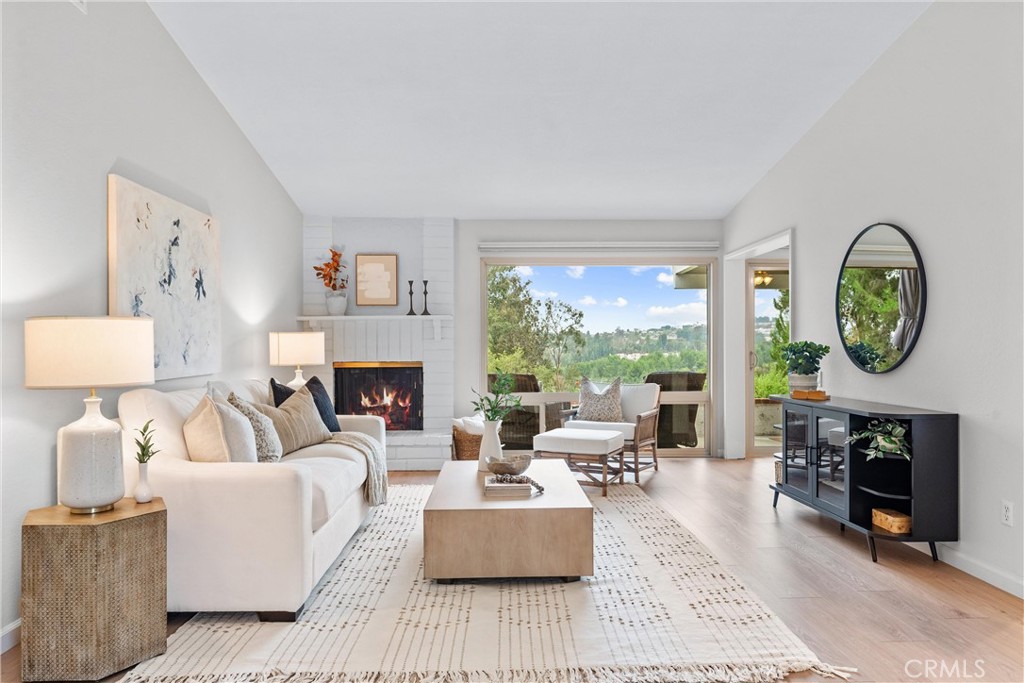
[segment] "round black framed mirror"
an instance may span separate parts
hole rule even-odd
[[[907,358],[915,346],[923,323],[926,305],[926,278],[920,254],[912,238],[900,226],[877,222],[861,231],[848,249],[838,278],[836,298],[836,320],[844,350],[855,365],[867,373],[878,374],[892,371]]]

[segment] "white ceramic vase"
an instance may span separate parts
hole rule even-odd
[[[499,432],[500,432],[501,420],[484,421],[484,429],[480,449],[478,463],[478,470],[484,472],[489,471],[487,464],[493,460],[501,459],[503,455]]]
[[[148,463],[138,463],[139,473],[138,482],[134,494],[135,501],[139,503],[146,503],[152,501],[152,492],[148,480]]]
[[[347,308],[347,290],[330,290],[325,293],[328,315],[335,316],[344,316]]]

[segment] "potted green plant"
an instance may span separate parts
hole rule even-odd
[[[882,354],[872,345],[864,341],[858,341],[847,347],[851,358],[862,368],[870,372],[874,372],[878,363],[882,358]]]
[[[818,386],[821,359],[830,352],[830,346],[808,341],[796,341],[784,345],[781,350],[782,358],[786,361],[789,386],[790,390],[815,390]]]
[[[869,422],[866,429],[853,433],[845,439],[845,443],[853,443],[863,440],[868,440],[868,446],[861,449],[866,455],[867,460],[887,456],[901,456],[909,460],[911,459],[911,446],[906,426],[898,420],[893,419],[879,418]]]
[[[521,407],[521,399],[513,393],[514,381],[511,375],[507,373],[498,373],[493,383],[490,394],[484,396],[474,389],[473,393],[477,395],[478,400],[472,402],[473,407],[483,415],[485,422],[484,432],[480,448],[478,469],[486,472],[488,462],[501,459],[502,453],[499,433],[502,419],[515,408]]]
[[[152,501],[152,492],[148,480],[148,461],[160,451],[154,448],[153,437],[155,430],[151,428],[153,418],[145,423],[141,429],[136,429],[142,439],[136,437],[135,442],[137,447],[136,458],[139,464],[139,478],[134,494],[135,500],[139,503],[146,503]]]

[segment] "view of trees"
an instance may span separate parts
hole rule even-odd
[[[892,345],[890,337],[899,320],[899,290],[900,268],[846,267],[843,272],[839,290],[839,313],[845,324],[843,334],[847,343],[851,345],[858,344],[859,352],[875,359],[871,362],[881,367],[886,367],[896,361],[901,354]]]
[[[566,302],[532,296],[530,289],[531,282],[511,266],[496,266],[488,268],[487,281],[488,309],[488,372],[530,373],[536,375],[545,391],[574,391],[582,375],[605,382],[621,376],[624,382],[642,382],[650,372],[673,370],[707,372],[707,330],[705,324],[680,327],[667,326],[645,330],[617,330],[613,332],[591,333],[583,331],[584,312]]]
[[[790,291],[784,288],[772,302],[777,313],[775,317],[766,319],[758,318],[757,322],[771,322],[771,332],[766,336],[762,333],[755,333],[755,346],[756,364],[754,376],[754,398],[766,398],[773,394],[784,394],[788,392],[786,362],[782,357],[782,348],[790,339]]]

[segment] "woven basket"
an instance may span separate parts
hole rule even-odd
[[[453,444],[452,448],[453,454],[453,460],[477,460],[479,457],[479,453],[483,435],[475,435],[469,434],[453,426]]]

